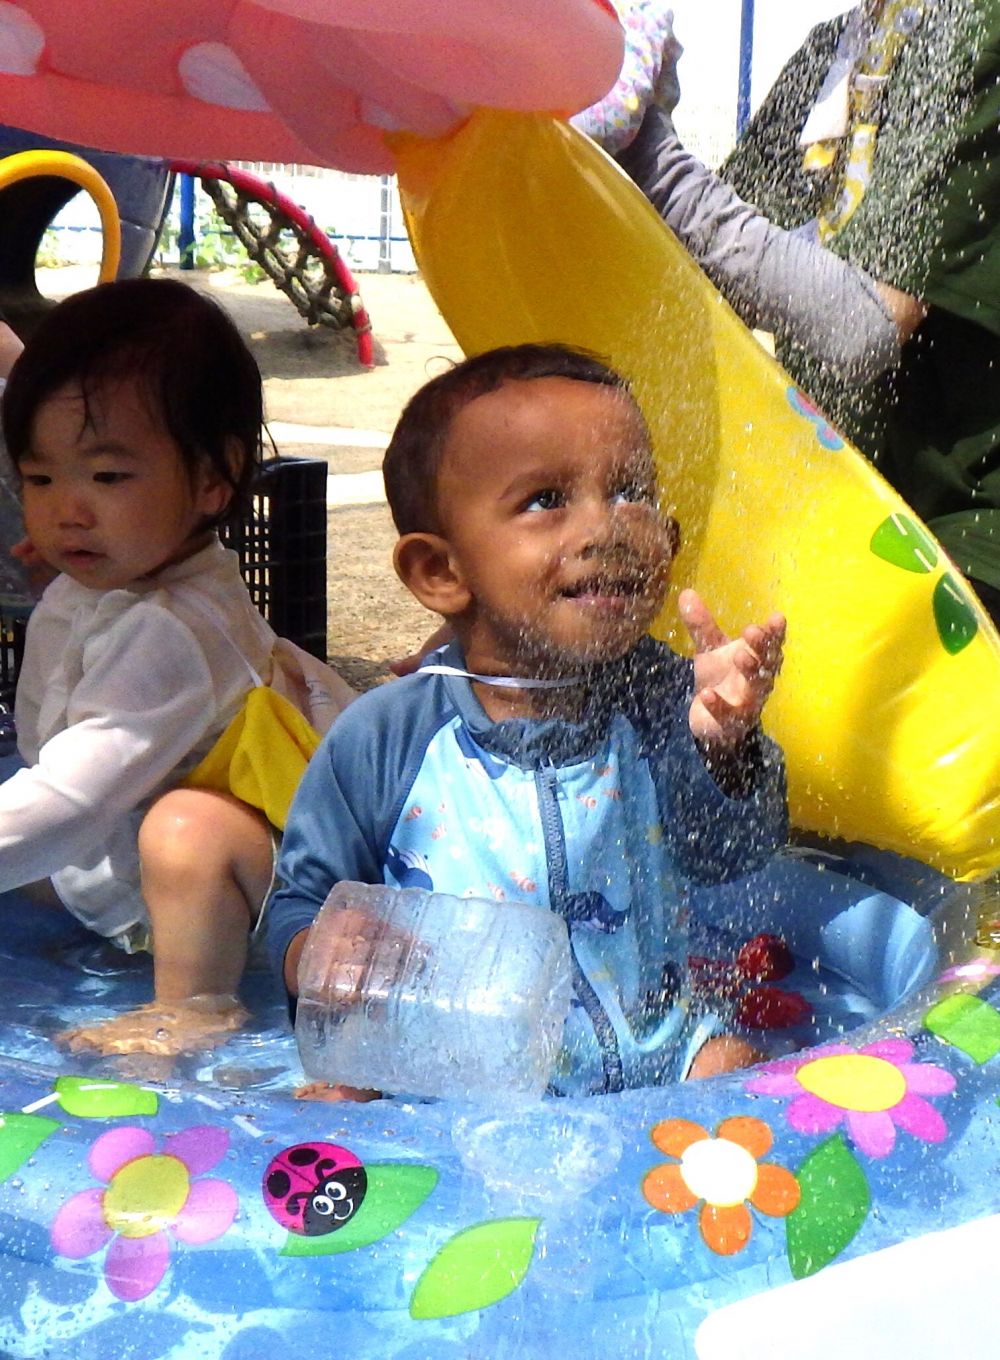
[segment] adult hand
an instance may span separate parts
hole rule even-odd
[[[654,102],[668,114],[672,115],[680,100],[681,92],[678,71],[678,61],[684,50],[673,31],[673,11],[668,11],[666,17],[667,28],[663,43],[660,68],[655,87]]]
[[[442,624],[427,638],[418,650],[408,655],[390,662],[389,669],[396,676],[404,676],[412,673],[418,669],[423,659],[431,652],[451,641],[455,635],[449,624]]]

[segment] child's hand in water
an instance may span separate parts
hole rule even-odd
[[[722,631],[698,594],[691,589],[680,593],[679,606],[681,616],[695,646],[694,668],[695,692],[689,715],[690,728],[697,741],[718,748],[732,749],[738,746],[757,724],[781,665],[786,627],[784,615],[773,613],[763,625],[749,625],[738,637],[731,639]]]
[[[209,1051],[224,1043],[233,1032],[241,1028],[249,1017],[247,1012],[235,996],[201,996],[170,1002],[155,1002],[104,1021],[63,1031],[55,1037],[73,1053],[94,1052],[105,1055],[150,1054],[160,1056],[175,1056]]]

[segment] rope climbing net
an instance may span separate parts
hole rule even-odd
[[[250,257],[291,301],[307,323],[342,330],[352,327],[356,331],[359,359],[366,364],[372,363],[371,324],[353,276],[336,247],[310,215],[266,181],[229,163],[201,163],[173,162],[174,171],[196,175],[221,218],[227,223]]]

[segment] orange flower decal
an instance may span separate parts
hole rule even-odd
[[[698,1226],[709,1249],[723,1256],[735,1255],[747,1245],[753,1226],[747,1203],[768,1216],[785,1217],[799,1203],[800,1189],[795,1176],[783,1167],[759,1160],[770,1150],[774,1138],[768,1125],[755,1117],[739,1116],[722,1120],[713,1136],[697,1122],[680,1119],[663,1120],[652,1129],[651,1138],[660,1151],[678,1160],[656,1166],[644,1178],[642,1189],[646,1200],[659,1212],[681,1214],[702,1203]]]

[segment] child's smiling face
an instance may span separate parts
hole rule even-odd
[[[470,669],[504,669],[522,674],[614,659],[628,652],[648,629],[662,602],[677,541],[676,523],[660,512],[647,433],[632,399],[614,387],[557,377],[508,382],[462,407],[451,423],[436,486],[441,531],[472,601],[465,616],[457,620]]]

